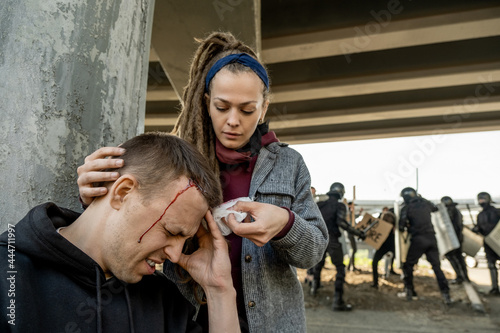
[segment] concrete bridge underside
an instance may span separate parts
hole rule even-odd
[[[187,81],[189,62],[196,47],[194,38],[202,37],[212,30],[228,30],[258,50],[261,57],[268,67],[272,83],[273,100],[267,115],[271,126],[281,140],[292,144],[366,139],[433,134],[500,130],[500,2],[491,0],[463,1],[450,0],[416,1],[405,0],[367,1],[275,0],[261,1],[257,0],[183,1],[163,0],[156,2],[153,26],[146,111],[145,130],[171,131],[179,111],[179,97]]]

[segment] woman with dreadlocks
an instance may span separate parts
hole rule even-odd
[[[309,268],[322,259],[328,240],[327,229],[310,191],[310,175],[301,155],[277,139],[264,120],[269,104],[270,87],[267,72],[253,50],[238,40],[230,33],[216,32],[201,40],[191,65],[188,85],[184,89],[181,114],[172,132],[195,145],[207,158],[213,169],[219,174],[225,201],[248,196],[254,201],[237,201],[231,210],[247,213],[252,223],[238,223],[232,213],[224,220],[232,232],[225,237],[229,241],[233,281],[237,294],[238,310],[242,332],[306,332],[305,314],[302,290],[295,268]],[[121,155],[119,148],[106,147],[98,150],[87,158],[85,164],[78,169],[81,201],[88,205],[95,196],[102,195],[106,189],[91,186],[94,182],[114,179],[119,176],[115,173],[98,171],[107,168],[113,168],[117,160],[103,159],[107,156]],[[207,309],[202,305],[198,320],[202,322]],[[185,293],[190,292],[178,281],[179,288]]]

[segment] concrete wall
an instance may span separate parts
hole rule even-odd
[[[154,0],[117,0],[113,1],[93,0],[84,1],[70,0],[62,2],[33,0],[3,0],[0,8],[0,232],[4,231],[9,223],[15,223],[25,215],[31,207],[49,200],[65,207],[80,210],[76,180],[76,168],[83,163],[85,157],[97,148],[106,145],[116,145],[142,132],[144,127],[145,101],[149,52]]]

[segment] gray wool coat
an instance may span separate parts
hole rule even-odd
[[[317,205],[313,200],[310,190],[311,181],[309,172],[301,155],[285,143],[275,142],[261,149],[253,173],[248,196],[256,201],[289,208],[295,214],[295,221],[287,235],[278,240],[272,240],[262,247],[259,247],[247,239],[243,238],[241,257],[243,290],[249,327],[251,333],[272,332],[306,332],[306,323],[303,292],[296,273],[296,267],[305,269],[313,266],[321,260],[328,243],[328,234],[326,226]],[[182,284],[178,284],[181,291],[196,306],[191,290]],[[174,281],[178,279],[170,268],[164,271]]]

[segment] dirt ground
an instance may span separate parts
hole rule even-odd
[[[407,309],[413,311],[425,311],[437,314],[443,310],[443,304],[440,292],[438,288],[436,280],[431,269],[419,267],[414,273],[414,280],[415,290],[419,297],[420,302],[405,302],[404,299],[398,297],[397,293],[403,290],[403,282],[399,275],[391,275],[386,279],[383,275],[383,270],[379,266],[379,289],[371,288],[372,280],[371,266],[357,264],[357,268],[362,270],[359,272],[346,271],[346,283],[344,287],[345,301],[351,304],[357,309],[387,311],[401,311]],[[336,271],[335,267],[328,260],[325,267],[322,271],[321,280],[322,287],[318,290],[316,297],[312,297],[309,293],[309,287],[303,283],[305,302],[306,308],[323,307],[331,307],[333,300],[334,284]],[[454,301],[460,303],[467,303],[463,306],[468,306],[467,302],[468,298],[463,288],[459,288],[454,285],[450,285],[450,292],[453,296]],[[306,275],[306,270],[298,270],[299,279],[303,282]],[[445,272],[446,278],[451,279],[455,277]]]
[[[492,305],[497,312],[498,302],[481,293],[480,297],[487,313],[479,313],[472,309],[467,295],[464,288],[460,285],[450,284],[450,293],[454,303],[450,306],[444,305],[437,283],[430,265],[419,266],[414,273],[414,286],[419,299],[410,302],[396,295],[403,290],[403,282],[399,275],[391,275],[385,279],[382,266],[379,266],[379,289],[371,287],[372,282],[371,265],[366,260],[356,265],[360,272],[346,271],[346,283],[344,287],[345,295],[344,300],[353,305],[353,311],[349,314],[341,313],[332,311],[335,275],[337,271],[328,259],[321,277],[322,286],[315,297],[309,295],[309,287],[304,281],[306,274],[306,270],[298,269],[298,277],[303,287],[306,311],[308,318],[308,332],[322,332],[326,331],[325,327],[334,328],[336,332],[358,332],[353,326],[357,326],[359,321],[359,331],[365,331],[366,327],[370,327],[369,331],[375,332],[369,318],[371,316],[393,322],[392,318],[406,318],[399,322],[401,326],[395,327],[391,324],[378,321],[377,325],[382,332],[409,332],[420,331],[419,323],[425,322],[426,332],[446,332],[450,329],[455,332],[500,332],[500,328],[495,318],[490,318]],[[351,322],[351,318],[359,315],[363,316],[363,320]],[[446,277],[450,280],[454,278],[454,274],[444,270]],[[311,329],[309,323],[321,326],[321,329]],[[343,318],[344,323],[332,320],[332,318]],[[478,327],[484,324],[484,329]],[[367,326],[363,328],[363,321]],[[324,319],[323,323],[317,322]]]

